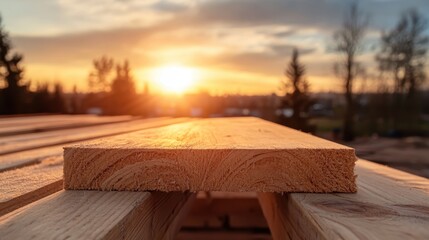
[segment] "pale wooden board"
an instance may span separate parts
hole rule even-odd
[[[63,147],[61,146],[54,146],[50,147],[47,147],[19,152],[4,155],[0,155],[0,173],[6,171],[34,164],[40,163],[44,159],[51,157],[56,157],[61,156],[62,159]]]
[[[75,128],[91,126],[112,123],[116,123],[128,121],[137,119],[137,117],[125,116],[99,117],[90,117],[82,116],[78,117],[74,116],[68,116],[63,119],[61,118],[57,120],[52,121],[52,120],[40,122],[30,122],[26,124],[21,124],[16,126],[10,125],[12,126],[6,125],[0,126],[0,136],[5,136],[21,134],[41,132],[71,128]]]
[[[116,135],[122,133],[130,132],[155,126],[157,127],[185,121],[188,119],[184,118],[177,118],[173,119],[165,118],[154,118],[150,119],[138,120],[119,123],[107,124],[98,126],[84,127],[77,129],[71,129],[54,131],[38,133],[9,136],[0,138],[0,154],[7,154],[27,150],[44,147],[63,144],[102,137]]]
[[[46,157],[62,155],[63,151],[63,145],[59,145],[57,146],[43,147],[25,151],[10,153],[11,154],[0,155],[0,173],[15,168],[17,168],[32,164],[36,164]],[[186,118],[176,119],[161,118],[159,119],[152,119],[156,121],[131,121],[132,127],[122,124],[118,125],[114,124],[109,124],[109,129],[99,126],[102,128],[92,128],[91,131],[79,129],[75,129],[75,133],[83,140],[88,138],[93,139],[97,134],[100,138],[106,134],[111,135],[129,132],[132,130],[136,131],[143,129],[158,127],[185,121],[187,120]],[[58,141],[62,139],[61,137],[56,137],[48,141]],[[27,144],[37,144],[37,138],[35,138],[33,143],[30,142]],[[74,137],[79,142],[78,138]]]
[[[360,159],[356,166],[358,190],[356,194],[317,194],[295,193],[282,195],[270,193],[260,193],[259,198],[261,205],[271,230],[274,239],[394,239],[402,240],[407,239],[429,239],[429,180]]]
[[[62,146],[48,147],[0,156],[0,215],[5,214],[25,205],[62,189],[63,187],[63,167]],[[160,119],[156,123],[152,122],[145,124],[138,124],[139,129],[143,129],[152,127],[163,126],[167,124],[173,124],[177,122],[170,119]],[[115,130],[119,132],[120,128]]]
[[[189,193],[133,192],[109,192],[87,191],[60,191],[6,215],[0,218],[0,239],[39,239],[43,240],[52,239],[173,239],[180,227],[181,222],[192,203],[194,195]]]
[[[65,148],[64,157],[65,189],[74,189],[125,190],[198,191],[235,191],[280,192],[300,191],[307,192],[355,192],[355,182],[353,169],[356,158],[353,149],[294,130],[256,118],[224,118],[222,119],[209,119],[172,125],[94,141]]]
[[[29,116],[14,117],[6,118],[0,118],[0,129],[8,128],[13,127],[22,127],[39,124],[44,124],[48,123],[55,124],[62,121],[83,121],[81,120],[89,121],[98,119],[101,117],[94,115],[66,115],[51,115]],[[114,116],[117,117],[127,117],[125,116]]]
[[[26,125],[33,123],[49,122],[53,122],[67,119],[71,118],[67,115],[35,115],[37,116],[31,115],[27,115],[23,116],[13,117],[1,118],[0,116],[0,128],[3,127]],[[86,115],[90,117],[96,117],[91,115]],[[78,115],[81,116],[83,115]]]
[[[63,189],[63,159],[61,155],[54,157],[49,157],[42,160],[41,163],[13,170],[0,173],[0,216],[5,214],[25,205],[49,195],[62,189]]]

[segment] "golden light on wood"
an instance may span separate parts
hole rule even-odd
[[[161,88],[163,90],[167,92],[174,93],[184,93],[190,89],[197,79],[197,71],[192,68],[180,65],[168,65],[155,69],[152,73],[152,77]]]

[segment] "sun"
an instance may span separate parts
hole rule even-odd
[[[174,93],[183,93],[190,89],[195,82],[197,78],[197,74],[195,69],[188,67],[180,65],[169,65],[156,68],[153,72],[153,78],[162,89],[167,92]]]

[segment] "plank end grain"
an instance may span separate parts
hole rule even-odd
[[[255,118],[225,118],[221,119],[208,119],[177,124],[93,141],[65,148],[64,153],[64,185],[66,189],[145,191],[149,190],[168,191],[193,191],[266,192],[356,192],[354,169],[356,158],[354,149],[350,148],[272,123]]]

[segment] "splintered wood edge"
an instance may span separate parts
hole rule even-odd
[[[64,151],[64,189],[97,190],[142,191],[146,190],[167,191],[189,191],[193,192],[202,191],[274,192],[356,192],[354,169],[356,158],[354,150],[350,148],[338,149],[282,149],[276,150],[254,149],[122,149],[82,148],[66,147]],[[220,166],[218,157],[213,160],[207,160],[208,156],[221,155],[228,165]],[[293,177],[298,177],[300,181],[293,182]],[[313,178],[311,182],[305,181],[309,177]],[[101,158],[106,164],[100,164]]]
[[[45,239],[49,238],[68,239],[174,239],[195,198],[195,194],[189,193],[173,192],[169,193],[155,192],[106,192],[84,191],[61,191],[8,214],[0,218],[0,235],[6,239]]]

